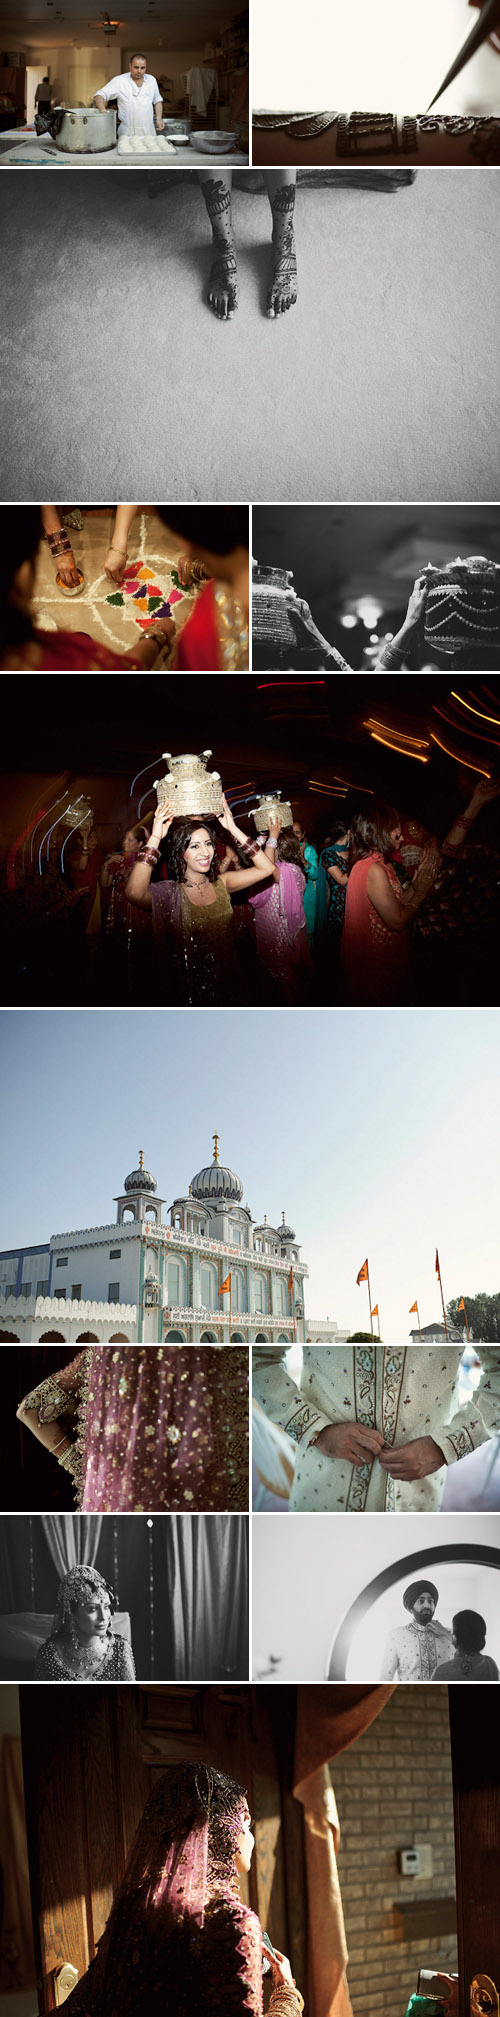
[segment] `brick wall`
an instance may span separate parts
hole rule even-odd
[[[455,1894],[454,1838],[448,1692],[444,1686],[398,1686],[385,1709],[360,1741],[333,1762],[332,1774],[341,1828],[339,1870],[349,1952],[348,1978],[354,2017],[374,2017],[379,2011],[388,2017],[404,2017],[410,1994],[416,1989],[419,1966],[448,1970],[457,1970],[456,1943],[453,1935],[422,1937],[412,1942],[402,1940],[397,1908],[403,1900],[420,1901]],[[404,1847],[432,1845],[432,1877],[405,1878],[400,1875],[397,1852]]]

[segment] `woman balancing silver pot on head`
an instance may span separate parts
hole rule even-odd
[[[168,987],[168,998],[193,1005],[234,1004],[245,999],[245,979],[237,955],[231,900],[231,894],[251,889],[273,875],[272,863],[258,842],[250,841],[235,823],[224,795],[222,813],[217,820],[173,816],[172,805],[168,799],[158,808],[154,818],[150,841],[134,865],[125,891],[129,902],[151,911],[159,967]],[[215,842],[222,828],[246,859],[249,866],[219,870]],[[151,882],[162,852],[169,880]],[[271,821],[269,839],[277,840],[280,823]]]
[[[258,1918],[242,1901],[237,1877],[249,1871],[254,1843],[245,1790],[211,1766],[185,1761],[169,1766],[148,1800],[97,1956],[68,2001],[75,2017],[138,2017],[258,2017],[263,2008],[263,1970],[270,1969],[274,1984],[269,2006],[272,2017],[299,2017],[304,2002],[292,1979],[289,1961],[265,1943]]]
[[[51,1633],[38,1652],[34,1676],[35,1680],[66,1681],[119,1681],[135,1679],[135,1668],[132,1650],[124,1638],[112,1630],[111,1619],[117,1605],[113,1590],[100,1573],[90,1565],[77,1564],[61,1579]]]

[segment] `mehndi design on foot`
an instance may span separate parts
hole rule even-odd
[[[212,227],[215,254],[210,273],[208,293],[209,304],[217,318],[223,320],[232,319],[238,300],[237,263],[232,221],[231,189],[223,179],[204,178],[202,182],[203,195]]]
[[[273,228],[272,234],[273,252],[273,273],[267,298],[266,315],[273,320],[297,302],[297,267],[293,221],[295,202],[295,184],[286,184],[279,188],[272,200]]]

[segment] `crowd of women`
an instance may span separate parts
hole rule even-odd
[[[335,824],[322,844],[307,835],[300,820],[286,825],[277,800],[268,832],[251,839],[237,824],[225,797],[220,818],[175,817],[168,799],[123,833],[119,845],[106,852],[92,817],[64,841],[64,868],[55,836],[40,867],[37,861],[5,904],[12,906],[10,967],[23,998],[32,1000],[35,976],[37,999],[135,1004],[149,998],[161,1004],[299,1006],[304,1004],[403,1005],[408,1002],[488,1002],[495,998],[500,886],[500,827],[496,805],[500,783],[481,776],[465,808],[429,825],[373,798]]]

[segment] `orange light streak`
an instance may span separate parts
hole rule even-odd
[[[428,746],[428,737],[417,738],[408,734],[402,729],[392,728],[390,724],[386,724],[380,721],[376,718],[370,718],[362,725],[371,732],[376,730],[383,731],[387,737],[401,737],[407,743],[418,749],[425,750]]]
[[[460,705],[467,709],[467,711],[488,722],[492,722],[496,726],[500,727],[500,717],[492,717],[475,708],[469,703],[463,700],[462,696],[452,689],[451,696],[457,700]]]
[[[431,741],[435,742],[446,754],[463,767],[469,768],[477,774],[490,778],[491,772],[483,769],[483,768],[466,760],[461,754],[450,749],[440,741],[433,731],[431,733]]]
[[[409,758],[424,764],[429,763],[429,755],[422,755],[416,751],[403,746],[378,734],[371,730],[371,739],[387,747],[396,753],[400,753]]]

